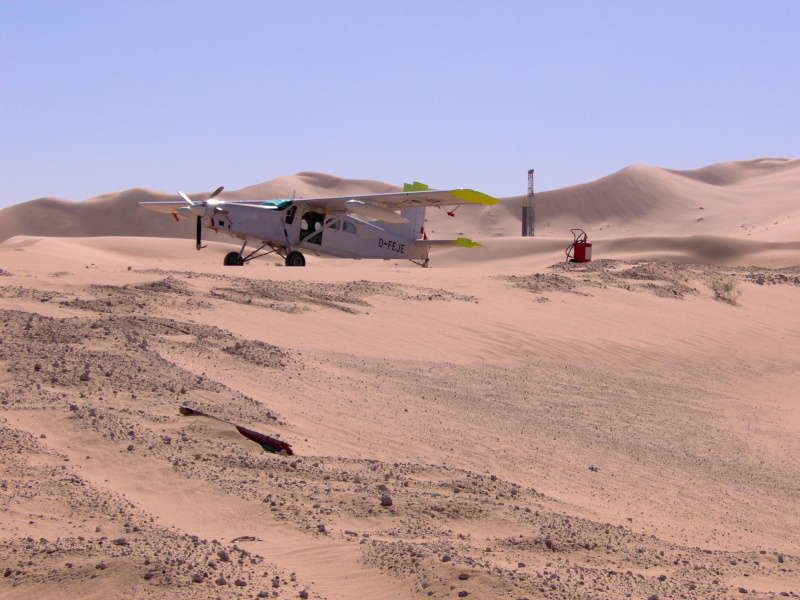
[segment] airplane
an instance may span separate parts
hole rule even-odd
[[[256,258],[274,253],[283,258],[286,266],[306,266],[304,253],[358,259],[407,259],[423,268],[429,266],[429,248],[453,245],[472,247],[481,245],[468,238],[429,240],[424,229],[425,210],[429,207],[443,208],[451,217],[460,205],[494,205],[498,199],[470,189],[431,190],[424,183],[405,184],[402,192],[316,198],[260,200],[223,200],[217,198],[224,188],[220,186],[203,201],[193,201],[184,192],[178,192],[181,201],[139,202],[140,206],[153,211],[170,214],[177,220],[196,218],[196,250],[202,250],[202,229],[209,229],[243,241],[241,250],[227,253],[222,261],[225,266],[240,266]],[[248,242],[257,245],[256,249],[244,255]]]

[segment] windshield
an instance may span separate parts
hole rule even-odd
[[[261,206],[276,206],[279,210],[283,210],[289,206],[293,201],[289,199],[275,199],[277,200],[272,200],[261,202]]]

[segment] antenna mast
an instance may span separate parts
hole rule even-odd
[[[528,192],[526,202],[523,203],[522,221],[522,233],[523,237],[534,237],[535,221],[534,194],[534,169],[528,169]]]

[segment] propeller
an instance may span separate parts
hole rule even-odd
[[[204,201],[194,202],[182,191],[178,191],[179,196],[188,203],[188,210],[192,213],[196,215],[196,249],[199,250],[207,246],[202,245],[201,235],[202,227],[202,219],[206,214],[208,207],[208,201],[212,200],[222,192],[225,187],[220,186],[210,194]],[[218,207],[214,207],[214,212],[227,212]],[[187,209],[178,209],[184,211]]]

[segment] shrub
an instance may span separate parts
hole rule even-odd
[[[715,299],[728,303],[736,307],[739,298],[742,292],[737,281],[733,277],[723,280],[713,280],[711,283],[711,287],[715,295]]]

